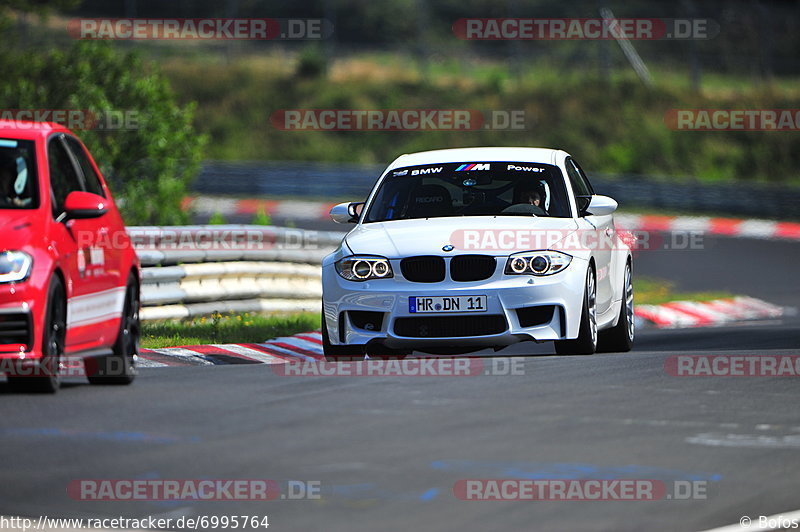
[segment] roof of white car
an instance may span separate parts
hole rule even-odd
[[[436,150],[401,155],[390,165],[389,169],[400,167],[442,163],[465,162],[498,161],[525,162],[555,164],[569,154],[561,150],[546,148],[507,147],[472,147],[470,148],[460,148]]]

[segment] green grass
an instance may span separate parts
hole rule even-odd
[[[693,292],[689,293],[675,291],[671,282],[663,280],[650,278],[634,278],[634,284],[635,304],[661,304],[676,301],[709,301],[717,299],[734,297],[734,294],[722,291]]]
[[[267,316],[247,313],[198,318],[143,324],[141,347],[151,349],[189,345],[221,344],[230,343],[262,343],[273,338],[317,330],[320,323],[320,313],[303,313]],[[636,278],[634,282],[636,304],[658,304],[674,301],[706,301],[734,296],[726,292],[704,292],[688,293],[676,292],[670,282],[651,278]]]
[[[532,68],[540,73],[535,79],[512,79],[493,66],[472,77],[447,76],[445,69],[427,76],[405,75],[402,66],[383,65],[368,57],[340,61],[326,76],[299,78],[292,71],[278,70],[274,64],[236,60],[227,65],[192,62],[167,62],[161,66],[181,98],[198,102],[196,125],[211,138],[207,158],[235,160],[293,160],[343,162],[386,163],[400,154],[434,148],[487,145],[562,147],[573,152],[591,173],[652,175],[675,181],[727,182],[737,180],[764,182],[800,183],[796,169],[800,162],[800,137],[791,132],[679,131],[670,129],[663,119],[669,109],[740,108],[798,108],[800,92],[769,86],[741,88],[735,95],[718,90],[695,92],[671,82],[648,89],[627,74],[608,84],[587,74],[558,79],[549,68]],[[268,119],[278,109],[388,109],[392,108],[514,110],[525,111],[526,130],[498,130],[401,132],[397,131],[283,131],[273,126]],[[729,87],[741,87],[731,78]]]
[[[246,314],[219,315],[185,320],[143,324],[141,347],[151,349],[187,345],[197,345],[223,343],[261,343],[272,338],[316,330],[320,325],[320,313],[303,313],[284,315],[270,315]]]

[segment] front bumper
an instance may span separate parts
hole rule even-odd
[[[37,287],[26,282],[20,283],[0,284],[0,359],[6,359],[27,360],[40,358],[40,347],[36,339],[36,319],[42,308],[37,302],[39,300]]]
[[[476,282],[456,282],[448,280],[436,283],[410,282],[399,275],[399,261],[391,260],[395,278],[358,282],[344,280],[336,272],[332,263],[323,267],[323,313],[331,344],[363,345],[374,342],[390,348],[411,349],[418,347],[501,347],[528,340],[542,341],[578,338],[587,262],[575,257],[564,271],[549,276],[505,275],[502,270],[506,261],[499,259],[497,271],[488,280]],[[457,295],[471,296],[485,295],[487,300],[487,311],[478,313],[410,313],[409,296],[453,296]]]

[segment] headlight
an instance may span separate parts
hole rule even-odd
[[[570,264],[572,257],[565,253],[554,251],[529,251],[511,255],[506,263],[505,272],[508,275],[529,275],[544,276],[556,273],[564,269]]]
[[[394,276],[388,259],[382,257],[370,256],[361,256],[357,255],[344,258],[335,263],[336,270],[340,276],[347,280],[360,282],[373,279],[390,278]]]
[[[27,253],[19,251],[6,251],[0,253],[0,283],[15,282],[22,281],[26,279],[30,273],[32,266],[32,257]]]

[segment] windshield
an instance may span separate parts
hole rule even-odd
[[[469,162],[405,167],[391,171],[385,178],[375,196],[364,219],[366,223],[405,219],[466,216],[520,216],[571,217],[563,176],[555,165],[521,162]]]
[[[0,209],[24,209],[37,207],[37,195],[34,142],[29,140],[0,139]]]

